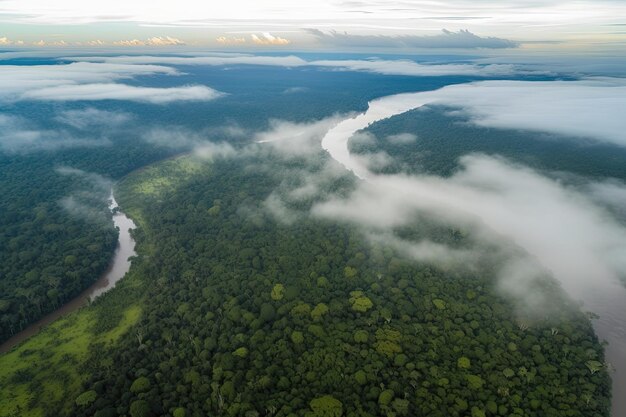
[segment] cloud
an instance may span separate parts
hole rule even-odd
[[[62,130],[57,131],[53,130],[40,129],[25,119],[20,117],[4,115],[0,114],[0,151],[7,153],[26,153],[70,148],[85,147],[98,147],[111,145],[111,142],[105,137],[77,137],[66,131]]]
[[[626,104],[626,82],[622,79],[603,78],[574,81],[555,81],[537,82],[515,81],[490,81],[446,87],[431,94],[430,103],[459,107],[472,123],[480,126],[535,131],[600,140],[626,147],[626,120],[623,115]]]
[[[251,132],[235,124],[227,124],[222,126],[212,127],[200,130],[193,130],[180,126],[164,126],[155,127],[142,134],[142,140],[151,144],[163,147],[182,150],[191,150],[201,148],[219,142],[226,141],[232,139],[239,139],[251,136]]]
[[[19,99],[21,95],[29,91],[52,87],[90,83],[109,83],[113,81],[132,78],[137,76],[161,74],[166,75],[177,75],[178,71],[168,67],[153,65],[141,65],[106,63],[75,62],[75,63],[55,65],[31,65],[27,66],[7,65],[0,65],[0,98],[9,99]]]
[[[127,47],[138,46],[145,46],[146,42],[136,39],[132,39],[130,40],[124,40],[114,41],[112,44],[115,46],[123,46]]]
[[[20,40],[18,40],[14,41],[6,37],[0,37],[0,46],[9,46],[11,45],[20,46],[24,45],[24,41]]]
[[[105,56],[101,57],[88,56],[84,57],[68,57],[67,59],[84,62],[90,62],[126,64],[139,64],[143,65],[152,64],[175,65],[208,65],[212,66],[233,65],[255,65],[272,66],[297,67],[307,65],[307,61],[294,55],[284,56],[267,56],[244,54],[212,54],[208,56],[193,56],[189,57],[175,56],[117,56],[109,57]]]
[[[320,145],[322,137],[326,134],[329,129],[340,121],[343,118],[339,116],[332,116],[327,118],[316,121],[300,123],[274,119],[269,121],[269,129],[255,134],[254,141],[258,143],[266,143],[276,151],[284,156],[295,157],[303,157],[318,153],[321,149]]]
[[[246,43],[246,39],[242,37],[229,37],[221,36],[217,38],[216,37],[216,41],[221,44],[226,45],[240,45]]]
[[[55,169],[56,173],[63,176],[71,176],[79,178],[81,182],[75,186],[78,187],[69,195],[59,200],[59,205],[69,214],[92,223],[103,224],[110,224],[108,204],[102,204],[107,201],[110,195],[113,182],[109,179],[98,174],[66,166],[60,166]]]
[[[142,102],[156,104],[164,104],[177,101],[208,101],[224,96],[220,92],[205,86],[192,86],[161,88],[139,87],[121,84],[101,83],[97,84],[66,85],[43,88],[26,92],[21,96],[24,99],[50,101],[121,100]]]
[[[32,42],[32,45],[35,46],[42,47],[46,46],[63,47],[69,46],[69,45],[66,41],[62,40],[51,41],[38,40],[40,41],[36,41]]]
[[[481,37],[472,33],[467,30],[460,30],[457,32],[453,32],[443,29],[441,33],[437,35],[400,35],[396,36],[378,35],[356,35],[345,33],[339,33],[335,31],[326,32],[316,29],[306,29],[306,31],[314,36],[321,44],[336,47],[373,47],[396,48],[442,48],[475,49],[483,48],[490,49],[515,48],[519,46],[519,43],[506,39],[494,37]]]
[[[298,93],[305,92],[309,91],[309,88],[305,87],[291,87],[286,89],[281,93],[286,94],[293,94]]]
[[[582,297],[590,288],[615,282],[626,273],[626,230],[601,207],[578,190],[546,177],[530,169],[501,159],[475,155],[462,158],[460,170],[449,178],[430,176],[373,176],[359,183],[358,188],[347,198],[336,198],[316,205],[312,211],[315,216],[344,220],[361,225],[375,232],[386,231],[415,222],[416,215],[424,215],[466,230],[472,230],[474,236],[486,243],[505,240],[521,247],[559,280],[567,291],[575,297]],[[516,265],[509,263],[501,275],[511,277],[511,269]],[[517,265],[532,265],[532,261],[515,259]],[[527,271],[514,268],[520,275],[528,277]]]
[[[291,43],[288,39],[283,38],[274,36],[267,32],[265,32],[258,35],[254,34],[251,35],[251,39],[254,44],[261,45],[287,45]]]
[[[391,143],[396,145],[401,144],[409,144],[413,143],[417,140],[417,136],[413,134],[409,133],[402,133],[400,134],[390,135],[385,138],[387,141]]]
[[[126,100],[161,104],[176,101],[208,101],[223,96],[223,94],[206,86],[189,86],[162,88],[144,87],[115,83],[113,81],[132,78],[137,76],[161,74],[166,75],[179,75],[177,70],[164,66],[115,63],[74,62],[69,64],[24,66],[6,65],[0,66],[0,98],[11,101],[20,100],[72,101],[81,100]]]
[[[427,105],[440,105],[458,108],[468,117],[469,122],[481,126],[534,131],[592,139],[626,146],[626,139],[623,134],[626,129],[626,120],[622,116],[622,109],[626,107],[626,84],[623,79],[611,78],[599,78],[573,81],[487,81],[447,86],[439,90],[416,93],[407,93],[384,97],[371,101],[367,112],[340,122],[323,138],[322,145],[335,159],[362,179],[370,174],[359,158],[352,158],[348,149],[348,141],[354,133],[377,121]]]
[[[107,111],[94,108],[85,108],[87,109],[75,110],[69,110],[61,112],[55,119],[60,122],[78,129],[83,130],[87,128],[100,127],[108,127],[106,128],[116,127],[124,124],[131,120],[132,116],[126,113],[114,111]]]
[[[506,77],[525,73],[545,74],[545,71],[528,71],[512,64],[486,64],[464,63],[434,64],[422,64],[409,60],[384,60],[380,59],[358,60],[314,60],[308,61],[296,56],[270,56],[239,54],[226,55],[221,54],[213,56],[176,57],[170,56],[128,56],[106,57],[70,57],[66,59],[88,62],[94,62],[136,64],[200,65],[262,65],[292,67],[300,67],[311,66],[328,68],[335,70],[368,72],[386,75],[419,76],[442,76],[457,75],[487,77]]]
[[[439,64],[422,64],[409,60],[388,60],[373,59],[369,60],[323,60],[311,61],[309,65],[334,68],[340,70],[361,71],[389,75],[416,76],[442,76],[459,75],[484,77],[505,76],[511,76],[522,71],[514,66],[507,64],[496,64],[480,65],[469,63]]]
[[[185,42],[179,39],[168,36],[163,37],[152,37],[147,40],[146,44],[152,46],[176,46],[185,45]]]

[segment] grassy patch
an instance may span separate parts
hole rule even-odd
[[[111,302],[105,302],[83,308],[56,321],[16,348],[0,357],[0,384],[2,391],[0,398],[0,416],[44,416],[43,404],[62,404],[80,394],[81,385],[86,376],[80,373],[80,366],[88,356],[90,345],[100,343],[107,345],[114,343],[140,319],[141,309],[139,304],[131,305],[124,310],[118,323],[111,330],[98,334],[92,332],[98,314],[103,314],[101,310],[110,308]],[[31,409],[31,403],[37,404]]]

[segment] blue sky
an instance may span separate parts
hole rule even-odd
[[[167,0],[110,0],[103,2],[72,0],[0,0],[0,46],[27,46],[37,42],[39,46],[65,46],[78,44],[92,46],[178,46],[184,44],[191,46],[232,48],[267,48],[301,50],[343,50],[367,48],[373,37],[387,37],[388,42],[377,47],[412,50],[429,46],[427,37],[434,36],[433,47],[440,47],[442,29],[455,33],[465,29],[482,38],[497,38],[511,41],[524,50],[582,50],[623,51],[626,40],[626,2],[611,0],[513,0],[504,2],[492,0],[453,0],[449,1],[423,0],[381,1],[321,0],[314,2],[299,2],[284,0],[253,1],[249,0],[212,1],[182,0],[174,2]],[[389,38],[416,38],[417,42],[394,44]],[[344,37],[320,37],[319,33],[332,34],[334,30]]]

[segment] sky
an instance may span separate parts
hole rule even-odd
[[[504,2],[495,0],[405,0],[392,2],[380,0],[321,0],[314,2],[298,2],[290,0],[231,0],[227,2],[149,0],[92,2],[77,0],[0,0],[0,47],[49,46],[65,47],[79,44],[85,46],[143,46],[154,47],[193,46],[232,49],[265,48],[297,50],[357,50],[367,48],[410,50],[427,48],[458,49],[553,49],[592,51],[622,51],[626,42],[626,2],[619,0],[512,0]]]

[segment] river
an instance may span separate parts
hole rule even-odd
[[[596,333],[600,339],[609,343],[604,352],[611,369],[612,385],[612,417],[622,417],[626,416],[626,382],[626,289],[622,283],[612,281],[607,283],[593,286],[589,285],[587,291],[576,294],[575,298],[579,298],[583,303],[584,309],[600,316],[592,322]],[[437,99],[437,93],[426,92],[400,94],[384,97],[371,101],[367,111],[356,116],[342,121],[328,131],[322,140],[322,146],[330,155],[334,159],[362,180],[367,180],[372,175],[362,161],[358,158],[352,158],[349,151],[349,139],[357,132],[378,121],[419,108]]]
[[[0,354],[7,352],[17,345],[41,331],[45,327],[59,318],[84,306],[115,286],[118,281],[124,277],[129,270],[131,265],[129,258],[136,255],[135,248],[135,243],[131,236],[130,231],[136,227],[133,221],[122,212],[117,210],[118,206],[112,192],[109,199],[109,208],[113,213],[113,223],[119,230],[118,244],[108,269],[104,272],[98,280],[76,297],[34,323],[30,325],[0,345]]]

